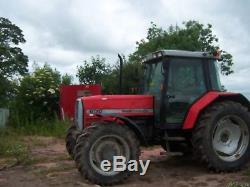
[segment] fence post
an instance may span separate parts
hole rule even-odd
[[[0,108],[0,128],[5,127],[8,121],[9,115],[9,109]]]

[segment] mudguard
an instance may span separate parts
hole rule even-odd
[[[144,134],[141,130],[137,125],[137,124],[133,122],[133,121],[126,117],[118,114],[112,114],[108,115],[96,115],[100,117],[101,117],[103,121],[113,121],[121,125],[125,125],[127,126],[136,134],[140,141],[142,145],[146,145],[147,143],[147,142],[146,138]]]
[[[197,119],[198,121],[199,116],[203,110],[213,103],[220,100],[230,100],[241,103],[250,109],[250,105],[248,100],[242,94],[236,93],[226,92],[210,91],[205,94],[200,98],[192,105],[188,111],[182,128],[185,129],[191,129],[195,126]]]

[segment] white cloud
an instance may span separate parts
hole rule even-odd
[[[235,73],[228,77],[223,77],[223,83],[228,89],[250,93],[250,88],[247,84],[250,80],[248,75],[250,54],[249,52],[250,34],[250,20],[248,7],[250,6],[250,1],[240,2],[229,0],[206,0],[202,1],[196,0],[163,0],[153,1],[147,0],[143,1],[137,0],[95,0],[91,1],[83,0],[36,0],[10,0],[6,1],[0,1],[0,15],[8,18],[23,30],[27,41],[22,47],[25,53],[29,56],[30,64],[34,61],[39,62],[48,62],[63,72],[70,72],[75,73],[77,65],[80,65],[83,60],[88,58],[93,55],[99,54],[105,57],[111,63],[117,61],[117,52],[128,54],[132,52],[135,48],[135,42],[145,37],[147,28],[152,21],[165,28],[172,24],[180,24],[184,21],[192,19],[197,20],[204,24],[212,23],[215,34],[219,37],[221,47],[233,55],[235,63],[234,69]]]

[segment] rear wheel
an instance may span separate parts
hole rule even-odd
[[[69,155],[73,158],[74,158],[74,150],[76,143],[77,136],[81,133],[79,132],[74,124],[73,124],[68,128],[65,140],[66,144],[66,148],[68,152]]]
[[[248,111],[244,106],[239,103],[230,101],[225,101],[223,102],[217,103],[208,108],[201,116],[194,130],[193,135],[193,140],[195,155],[199,157],[199,159],[206,163],[210,169],[213,169],[217,171],[232,171],[240,169],[249,160],[250,156],[249,131],[250,133],[250,115]]]
[[[124,156],[126,159],[126,161],[139,159],[139,142],[135,134],[128,127],[112,123],[112,124],[104,122],[98,122],[87,128],[83,132],[78,138],[75,150],[75,159],[78,169],[83,176],[87,179],[97,184],[104,185],[110,185],[118,183],[122,181],[129,176],[130,172],[126,170],[118,172],[113,170],[112,165],[110,170],[104,172],[100,165],[103,160],[108,160],[113,164],[113,156]]]

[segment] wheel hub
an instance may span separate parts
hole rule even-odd
[[[95,158],[98,158],[98,161],[107,160],[112,161],[114,155],[120,155],[122,151],[118,144],[115,142],[113,142],[109,140],[108,141],[106,140],[101,143],[97,145],[96,144],[96,149],[94,153],[95,154]]]
[[[217,122],[216,127],[213,134],[213,147],[215,151],[220,158],[225,161],[234,161],[244,154],[248,145],[249,138],[247,125],[246,124],[242,119],[235,115],[229,115],[224,117]]]
[[[112,165],[113,161],[113,156],[123,156],[127,158],[129,158],[130,154],[130,150],[128,145],[126,141],[122,138],[116,135],[107,135],[100,137],[91,147],[89,155],[90,163],[92,167],[94,170],[102,175],[108,176],[112,176],[117,174],[119,172],[111,171],[113,170],[107,171],[103,171],[100,166],[102,161],[105,160],[109,160]]]
[[[230,135],[228,132],[223,132],[220,136],[220,141],[223,143],[228,144]]]

